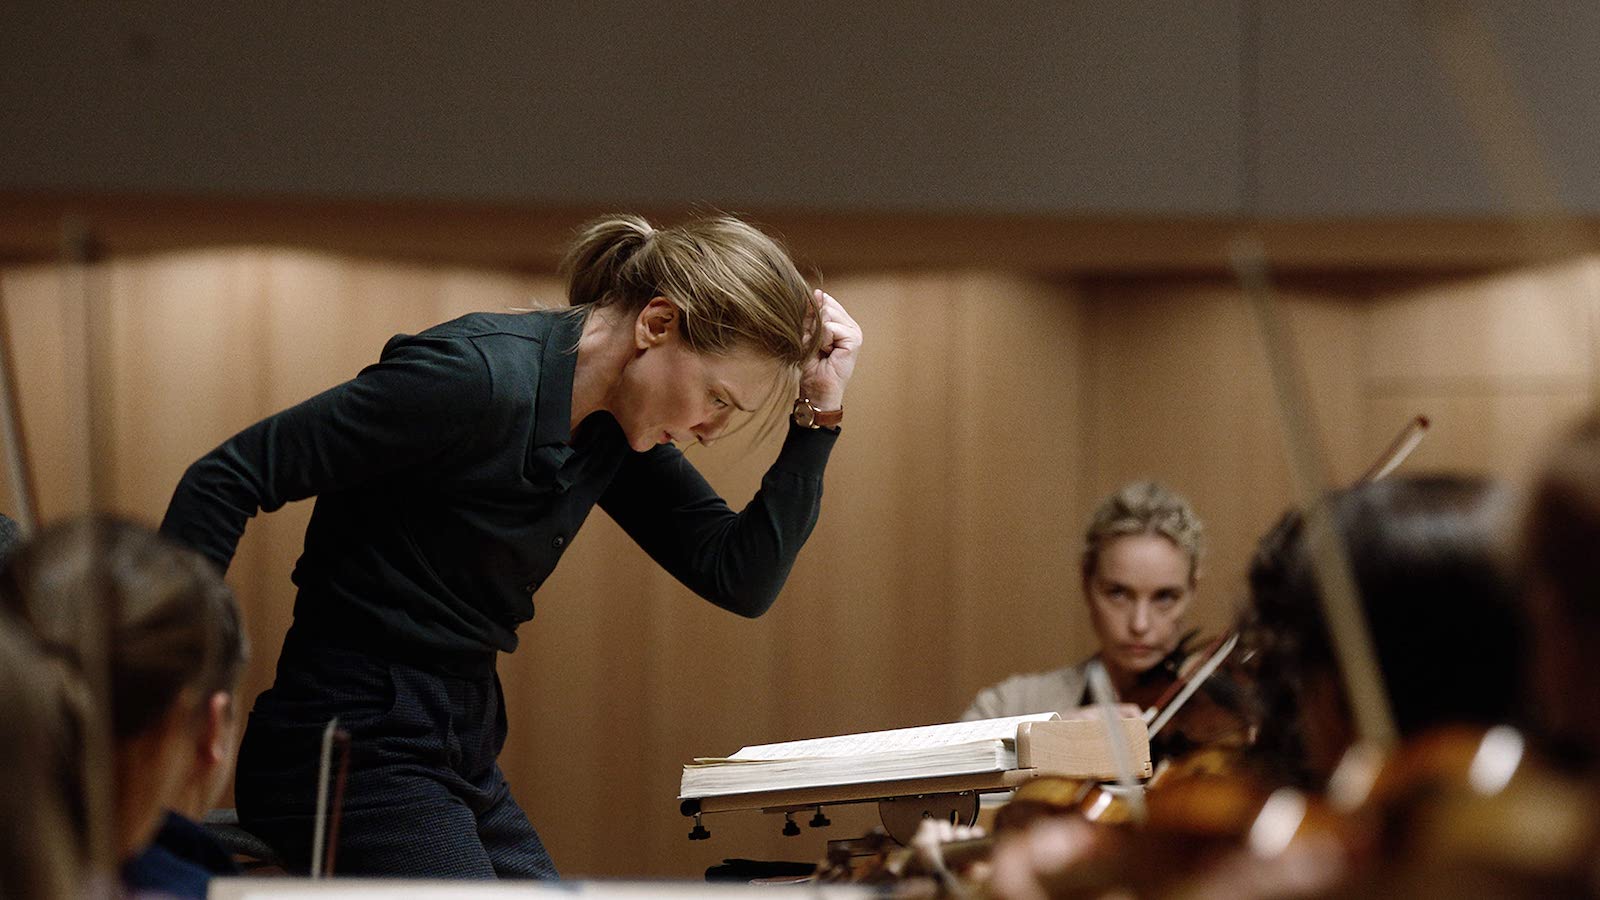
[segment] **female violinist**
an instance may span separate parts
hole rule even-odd
[[[1093,514],[1085,533],[1081,570],[1083,594],[1099,647],[1096,657],[1104,664],[1120,700],[1146,708],[1170,687],[1187,657],[1185,623],[1199,583],[1204,526],[1187,499],[1156,482],[1140,481],[1126,485],[1105,499]],[[1086,661],[1044,673],[1017,675],[980,692],[962,718],[968,720],[1053,711],[1069,714],[1088,703]]]
[[[1262,540],[1250,571],[1251,605],[1242,627],[1264,714],[1243,775],[1195,780],[1149,792],[1150,819],[1143,829],[1090,829],[1074,817],[1042,820],[1002,841],[994,856],[994,893],[999,896],[1096,896],[1120,888],[1144,897],[1177,894],[1241,898],[1323,891],[1337,880],[1354,877],[1351,853],[1364,842],[1355,821],[1341,818],[1316,799],[1357,734],[1322,605],[1318,553],[1304,514],[1292,512]],[[1508,507],[1506,491],[1478,478],[1435,476],[1372,482],[1332,493],[1323,501],[1334,535],[1344,548],[1380,663],[1382,679],[1402,738],[1445,724],[1493,725],[1513,716],[1517,707],[1522,631],[1513,583],[1497,563],[1496,546]],[[1278,788],[1311,789],[1312,796]]]

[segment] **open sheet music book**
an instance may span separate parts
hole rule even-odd
[[[1004,771],[1017,768],[1016,737],[1019,724],[1059,719],[1054,712],[1004,718],[924,726],[746,747],[727,758],[700,758],[684,767],[679,799]]]

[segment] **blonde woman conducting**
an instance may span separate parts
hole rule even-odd
[[[1197,587],[1204,526],[1186,499],[1159,484],[1144,481],[1128,484],[1104,500],[1093,515],[1086,531],[1081,569],[1083,592],[1099,647],[1098,654],[1120,698],[1133,698],[1141,684],[1170,663],[1185,636],[1186,617]],[[981,691],[962,717],[969,720],[1052,711],[1068,713],[1090,702],[1086,689],[1086,661],[1048,672],[1017,675]]]
[[[353,752],[339,845],[339,872],[404,876],[550,878],[557,872],[531,823],[513,799],[496,760],[507,731],[495,655],[516,649],[516,627],[534,615],[533,598],[594,506],[600,506],[657,562],[709,602],[744,616],[759,616],[772,604],[819,514],[824,466],[836,437],[862,331],[836,300],[809,287],[781,248],[749,224],[724,216],[656,230],[640,218],[622,216],[595,222],[581,233],[564,263],[570,308],[522,314],[473,314],[388,343],[379,361],[346,383],[246,429],[191,466],[178,487],[161,529],[226,566],[250,515],[305,497],[318,497],[293,577],[299,594],[273,686],[254,705],[240,753],[236,797],[242,824],[269,842],[296,868],[308,866],[320,732],[333,715],[352,733]],[[786,440],[749,505],[735,513],[685,459],[676,444],[714,440],[736,412],[758,410],[797,375],[799,388]]]

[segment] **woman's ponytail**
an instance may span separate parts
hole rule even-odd
[[[572,307],[602,306],[615,297],[618,287],[627,279],[627,271],[635,256],[647,243],[653,233],[652,227],[641,217],[630,215],[619,215],[592,222],[584,228],[561,262],[561,272],[568,283],[568,301]]]

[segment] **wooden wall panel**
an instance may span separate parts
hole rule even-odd
[[[1406,466],[1410,471],[1460,472],[1495,476],[1517,485],[1528,479],[1550,440],[1562,427],[1578,418],[1592,405],[1587,393],[1579,390],[1530,393],[1510,390],[1489,390],[1464,394],[1435,394],[1424,391],[1373,395],[1365,403],[1369,421],[1391,421],[1424,410],[1434,423],[1429,435]]]
[[[1600,265],[1592,261],[1575,261],[1470,278],[1454,278],[1416,289],[1381,291],[1367,314],[1368,379],[1374,390],[1390,390],[1397,384],[1471,385],[1570,386],[1590,379],[1596,337],[1591,314],[1600,299]]]
[[[1015,672],[1047,670],[1082,655],[1088,646],[1085,630],[1075,617],[1082,454],[1081,426],[1086,396],[1087,351],[1083,303],[1074,287],[1005,275],[971,275],[959,282],[950,314],[955,321],[950,357],[953,369],[948,451],[954,461],[951,480],[930,488],[951,493],[953,501],[948,550],[952,562],[951,657],[956,692],[945,709],[952,715],[964,710],[978,690]]]
[[[110,266],[105,304],[112,326],[113,358],[103,361],[111,370],[113,429],[117,439],[113,494],[121,511],[144,516],[163,510],[188,461],[255,419],[270,396],[272,366],[262,338],[266,316],[261,252],[244,251],[235,253],[194,252],[156,259],[134,259]]]
[[[1474,472],[1522,482],[1555,432],[1593,405],[1596,373],[1597,316],[1600,312],[1600,263],[1591,258],[1473,278],[1452,279],[1422,288],[1381,292],[1366,318],[1368,357],[1364,394],[1369,436],[1379,423],[1410,411],[1428,413],[1434,420],[1433,432],[1415,456],[1414,468]]]
[[[828,470],[821,520],[774,609],[758,621],[741,620],[700,601],[651,567],[643,585],[654,588],[647,652],[655,699],[648,741],[629,745],[635,766],[646,768],[647,791],[630,804],[652,870],[691,876],[727,855],[806,859],[820,856],[824,839],[839,835],[845,824],[790,840],[777,836],[782,819],[751,814],[710,823],[718,838],[702,845],[685,842],[686,824],[672,804],[681,763],[692,756],[729,753],[744,744],[928,721],[927,681],[939,676],[919,663],[943,641],[943,596],[934,583],[947,563],[937,554],[926,554],[921,529],[942,530],[941,499],[922,488],[926,481],[945,477],[927,435],[937,399],[927,384],[942,385],[942,326],[917,327],[925,308],[941,305],[950,290],[942,277],[866,278],[829,284],[862,324],[869,341],[849,395],[847,425]],[[690,457],[736,505],[752,494],[777,445],[771,442],[753,450],[743,436],[691,451]],[[621,542],[614,552],[639,558],[639,550]]]
[[[38,494],[36,499],[42,519],[51,519],[88,507],[88,486],[83,474],[89,462],[86,431],[83,309],[77,288],[88,277],[100,282],[98,272],[68,274],[56,266],[34,266],[4,270],[0,286],[12,339],[23,429]]]

